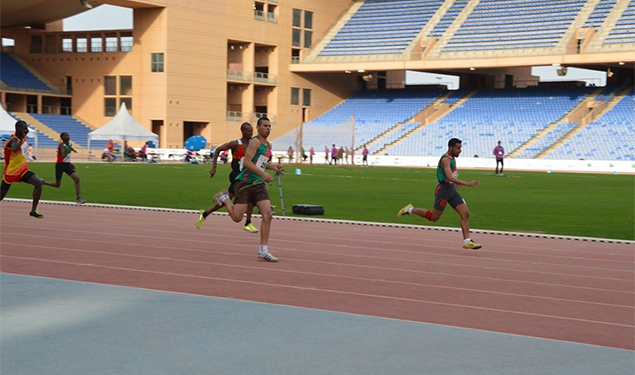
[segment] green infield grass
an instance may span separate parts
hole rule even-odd
[[[464,180],[480,179],[482,185],[477,188],[462,188],[460,192],[471,210],[471,228],[524,232],[635,240],[635,177],[630,175],[526,172],[511,172],[505,177],[495,177],[493,171],[477,170],[460,170],[460,178]],[[417,207],[431,208],[434,198],[435,170],[430,168],[403,168],[342,166],[334,167],[321,165],[287,166],[282,182],[287,215],[292,215],[293,204],[315,204],[325,206],[325,215],[316,217],[350,220],[459,227],[459,216],[449,207],[438,222],[432,223],[417,216],[396,217],[397,210],[411,202]],[[208,172],[210,165],[165,164],[75,163],[82,186],[82,197],[92,203],[97,203],[189,209],[207,208],[213,205],[212,198],[217,191],[228,186],[229,165],[219,165],[216,177],[210,178]],[[75,197],[73,182],[68,176],[63,176],[61,189],[44,186],[42,200],[74,201]],[[54,165],[50,163],[31,163],[30,168],[45,180],[54,180]],[[7,197],[20,198],[31,198],[32,185],[20,184],[12,187]],[[275,182],[269,186],[270,197],[278,215],[281,211],[278,187]],[[296,169],[300,169],[302,174],[295,174]],[[192,224],[197,220],[193,215]]]

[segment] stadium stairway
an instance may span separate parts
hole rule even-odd
[[[589,104],[595,100],[596,96],[600,94],[604,89],[599,88],[584,97],[579,103],[566,113],[557,121],[554,122],[539,132],[533,137],[523,144],[510,152],[507,157],[513,158],[521,154],[527,149],[531,147],[561,124],[568,122],[576,122],[571,118],[577,111],[582,111],[587,108]]]
[[[537,159],[543,159],[553,151],[575,136],[589,124],[594,121],[600,118],[618,104],[623,98],[624,100],[626,94],[630,92],[633,88],[630,86],[621,91],[619,94],[614,97],[608,102],[604,106],[600,107],[600,111],[596,112],[592,111],[580,121],[579,125],[572,129],[559,140],[546,149],[534,157]]]
[[[438,58],[442,50],[462,24],[478,4],[480,0],[470,0],[465,6],[461,12],[457,15],[453,23],[447,28],[445,32],[438,40],[434,46],[434,48],[429,56]]]
[[[325,48],[350,19],[359,9],[363,4],[364,2],[360,1],[358,2],[354,2],[349,9],[327,33],[315,46],[308,51],[305,57],[302,62],[309,62],[314,61],[317,57],[320,51]]]
[[[380,134],[373,139],[368,142],[364,145],[360,145],[355,151],[357,152],[361,152],[365,146],[370,148],[374,148],[383,140],[395,133],[406,127],[410,123],[418,121],[422,117],[424,117],[423,114],[439,106],[445,99],[451,95],[451,92],[448,92],[428,106],[424,108],[418,113],[412,117],[402,122],[397,124],[391,128]],[[383,145],[381,148],[384,149]]]
[[[630,0],[618,0],[610,13],[606,17],[604,21],[598,30],[593,39],[586,50],[588,52],[598,51],[602,49],[604,41],[609,35],[629,5]]]
[[[454,0],[445,0],[445,2],[439,7],[437,11],[428,22],[421,30],[417,36],[412,40],[410,44],[406,49],[403,54],[405,56],[409,56],[413,52],[417,52],[417,47],[421,45],[422,38],[426,38],[443,18],[454,3]]]
[[[458,108],[478,91],[475,90],[468,93],[452,105],[443,102],[453,93],[448,93],[428,107],[433,111],[426,113],[426,109],[419,114],[413,117],[413,121],[419,121],[420,125],[410,130],[399,138],[392,141],[373,153],[375,155],[380,155],[387,150],[406,139],[418,131],[431,123],[440,119],[450,113],[456,108]],[[422,114],[424,117],[420,118]]]
[[[32,116],[28,113],[20,112],[12,112],[13,115],[26,122],[31,126],[36,129],[39,133],[54,141],[52,147],[54,148],[58,143],[60,138],[60,134],[49,127]],[[42,148],[51,148],[51,143],[50,141],[43,143],[38,139],[39,147]],[[74,147],[79,151],[85,149],[80,145],[74,143]]]

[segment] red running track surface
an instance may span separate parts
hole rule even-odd
[[[2,202],[0,220],[0,271],[10,273],[195,294],[327,310],[437,324],[635,350],[635,246],[631,243],[612,243],[488,234],[474,235],[485,246],[480,251],[462,250],[460,233],[450,231],[306,221],[274,220],[269,247],[281,262],[269,263],[257,260],[259,235],[246,233],[225,215],[211,216],[200,231],[195,228],[196,214],[67,205],[42,205],[40,210],[46,217],[40,220],[28,217],[30,203]]]

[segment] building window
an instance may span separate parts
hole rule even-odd
[[[107,117],[111,117],[115,116],[117,111],[116,104],[116,98],[105,98],[104,101],[104,105],[105,109],[104,114]]]
[[[297,27],[301,27],[302,15],[302,10],[297,9],[293,9],[293,15],[292,26]]]
[[[129,96],[132,95],[132,76],[120,76],[119,79],[119,95]]]
[[[313,16],[313,12],[309,11],[305,11],[304,14],[304,28],[308,29],[312,29]]]
[[[310,106],[311,104],[311,89],[303,89],[303,106]]]
[[[296,47],[300,47],[301,31],[302,30],[296,29],[292,29],[292,46]]]
[[[88,39],[85,37],[77,37],[76,42],[76,48],[77,52],[81,53],[88,52]]]
[[[31,37],[30,53],[37,54],[38,54],[42,53],[43,47],[43,40],[42,36],[35,36],[35,35]]]
[[[120,102],[119,109],[121,106],[121,104],[125,103],[126,107],[129,112],[132,112],[132,98],[120,98]]]
[[[310,48],[312,43],[312,31],[306,31],[305,29],[304,34],[304,47],[306,48]]]
[[[116,95],[116,77],[114,76],[105,76],[104,79],[104,95]]]
[[[299,105],[299,100],[300,90],[301,89],[292,87],[291,90],[291,105]]]
[[[63,37],[62,40],[62,52],[73,52],[73,41],[72,39],[67,37]]]
[[[103,41],[101,37],[99,36],[92,36],[91,39],[91,52],[100,53],[98,52],[103,52]]]
[[[263,3],[256,2],[254,5],[254,19],[262,21],[265,21],[265,4]]]
[[[151,58],[152,62],[151,67],[151,71],[154,72],[164,72],[164,53],[152,53]]]

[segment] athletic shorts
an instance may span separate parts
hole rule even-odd
[[[25,182],[28,183],[31,177],[35,175],[35,173],[31,171],[27,171],[20,179],[21,182]],[[8,183],[2,179],[1,186],[2,190],[9,190],[11,184]]]
[[[248,204],[250,203],[254,205],[258,202],[266,200],[270,200],[269,199],[268,193],[264,183],[253,184],[242,181],[238,181],[232,185],[234,189],[235,204]]]
[[[70,163],[56,163],[55,168],[55,176],[56,180],[61,180],[63,173],[65,173],[69,175],[69,176],[76,172],[75,170]]]
[[[436,210],[443,211],[448,203],[454,208],[460,205],[465,203],[465,202],[457,190],[455,184],[451,183],[444,183],[438,185],[435,191],[435,200],[434,207]]]
[[[229,178],[230,184],[228,189],[227,189],[229,194],[234,195],[235,195],[234,189],[234,185],[237,181],[236,182],[236,178],[240,173],[240,171],[235,169],[232,166],[232,171],[229,176]]]

